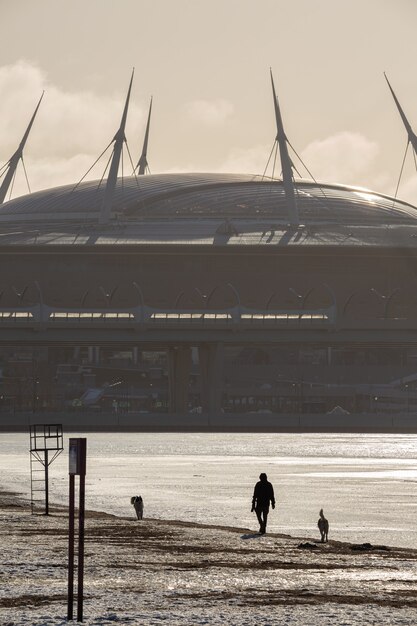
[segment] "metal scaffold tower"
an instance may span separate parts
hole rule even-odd
[[[63,430],[61,424],[35,424],[30,426],[30,458],[31,480],[31,506],[32,514],[40,513],[49,514],[49,467],[52,463],[63,450]]]

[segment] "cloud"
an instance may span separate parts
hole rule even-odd
[[[113,137],[119,125],[126,91],[118,97],[100,96],[89,91],[67,91],[51,83],[45,73],[37,66],[26,61],[20,61],[15,64],[0,67],[0,147],[0,160],[2,164],[8,160],[19,144],[41,94],[45,90],[44,97],[25,149],[24,157],[33,191],[68,182],[78,182]],[[146,113],[131,100],[126,134],[134,148],[133,159],[140,143]],[[16,177],[14,196],[27,192],[23,174]],[[96,178],[102,175],[106,161],[102,160],[88,178]]]
[[[56,157],[53,161],[53,167],[51,167],[51,160],[47,158],[43,159],[26,159],[25,164],[31,189],[32,191],[69,184],[77,183],[90,167],[92,163],[92,155],[84,154],[79,154],[68,158]],[[20,177],[19,187],[20,193],[28,193],[27,185],[24,177]],[[94,174],[89,180],[97,178]],[[13,193],[13,198],[18,194]]]
[[[417,207],[417,175],[415,175],[405,181],[404,183],[400,184],[398,195],[399,199],[406,201]]]
[[[60,185],[78,182],[113,137],[120,121],[128,80],[118,96],[100,95],[88,90],[67,90],[54,83],[41,68],[27,61],[22,60],[12,65],[0,66],[0,165],[7,161],[16,149],[43,90],[45,94],[25,150],[25,162],[32,191]],[[302,152],[303,159],[317,180],[324,182],[337,182],[364,186],[393,195],[397,180],[390,170],[382,171],[378,162],[379,146],[364,135],[356,132],[345,131],[310,143]],[[259,144],[247,147],[232,148],[222,162],[203,164],[182,161],[175,170],[171,167],[169,171],[210,171],[257,174],[263,174],[271,146]],[[196,100],[185,105],[183,112],[191,120],[209,130],[226,123],[234,112],[233,105],[226,99]],[[132,93],[126,133],[134,161],[138,157],[147,115],[147,102],[143,108],[136,104]],[[399,197],[417,205],[417,177],[405,178],[400,187]],[[28,192],[21,165],[14,182],[13,197]],[[88,179],[101,178],[106,162],[107,154],[89,175]],[[280,176],[281,167],[278,159],[275,169],[275,176]],[[125,172],[131,173],[125,157]],[[267,174],[271,174],[272,166],[271,162]],[[193,152],[193,159],[201,156]]]
[[[379,145],[358,132],[343,131],[322,140],[316,140],[310,143],[302,152],[302,158],[317,180],[325,182],[339,182],[347,184],[360,185],[365,184],[372,174],[372,169],[379,151]]]
[[[219,99],[215,100],[195,100],[184,105],[185,114],[194,122],[212,127],[221,125],[234,113],[234,108],[232,103],[223,99]]]
[[[374,171],[375,162],[379,151],[378,145],[359,133],[347,132],[341,132],[321,140],[315,140],[304,149],[301,155],[304,162],[317,181],[326,182],[370,186],[376,183],[375,189],[380,189],[381,185],[388,184],[387,175],[379,173],[377,176]],[[271,146],[260,144],[252,147],[232,149],[222,164],[216,170],[224,172],[239,172],[260,174],[264,172]],[[301,175],[310,178],[291,150],[290,155]],[[274,174],[278,178],[281,174],[281,165],[278,153]],[[272,175],[273,159],[273,154],[265,174]]]
[[[378,163],[378,157],[380,153],[379,145],[360,133],[344,131],[336,134],[322,140],[313,141],[302,151],[302,157],[306,164],[317,180],[324,182],[337,182],[359,186],[364,186],[379,192],[394,196],[398,178],[397,172],[388,171],[381,169]],[[409,202],[417,206],[417,175],[402,180],[397,194],[399,199]]]
[[[263,174],[267,161],[270,150],[270,146],[262,145],[259,145],[246,148],[235,148],[231,150],[225,160],[216,170],[221,172],[259,174]],[[280,164],[278,164],[275,172],[275,176],[280,176]],[[271,163],[266,174],[268,175],[272,175]]]

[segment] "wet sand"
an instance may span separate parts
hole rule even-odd
[[[358,545],[333,541],[322,545],[315,537],[297,538],[276,534],[258,535],[255,530],[151,519],[136,520],[132,518],[122,518],[98,512],[86,512],[84,616],[86,624],[199,624],[304,624],[415,624],[417,620],[417,550]],[[31,515],[29,503],[17,494],[0,491],[0,544],[2,566],[0,576],[0,620],[2,624],[53,625],[66,623],[68,528],[67,511],[60,507],[53,507],[50,516]]]

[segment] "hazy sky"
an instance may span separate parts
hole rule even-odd
[[[24,155],[32,190],[78,181],[117,131],[131,70],[136,69],[126,135],[135,161],[139,156],[149,98],[155,97],[148,157],[152,173],[179,171],[235,171],[262,174],[275,136],[275,126],[268,67],[273,69],[287,136],[318,180],[364,186],[394,195],[406,143],[406,135],[383,77],[385,69],[408,117],[417,132],[417,0],[182,0],[0,0],[0,161],[6,161],[17,146],[43,88],[47,91]],[[410,152],[398,197],[417,203],[417,176]],[[18,171],[14,194],[25,192],[24,174]],[[104,159],[91,176],[99,179],[106,164]],[[125,158],[125,173],[131,173]]]

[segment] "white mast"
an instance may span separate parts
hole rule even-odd
[[[146,128],[143,145],[142,152],[136,167],[134,171],[138,170],[138,175],[144,175],[149,168],[147,158],[147,152],[149,135],[150,123],[152,107],[152,97],[151,97]]]
[[[393,90],[385,73],[384,75],[395,102],[398,110],[407,132],[408,136],[408,140],[411,144],[413,148],[415,153],[417,154],[417,136],[414,132],[400,104]]]
[[[272,72],[270,69],[271,80],[274,102],[275,113],[277,129],[277,133],[276,140],[279,147],[285,196],[289,214],[290,224],[293,226],[299,226],[299,220],[298,209],[296,201],[293,174],[293,165],[289,156],[287,143],[288,141],[284,129],[279,104],[278,98],[276,94]]]
[[[120,126],[112,141],[114,144],[113,153],[106,185],[104,193],[103,203],[102,203],[99,221],[102,225],[108,222],[110,217],[114,194],[122,151],[124,142],[126,142],[125,131],[126,122],[130,96],[134,73],[134,69],[133,69],[121,121]]]
[[[0,204],[4,202],[11,183],[12,183],[19,161],[19,160],[23,160],[23,151],[35,118],[44,94],[43,91],[41,96],[22,139],[17,149],[8,162],[6,167],[7,167],[3,182],[0,187]]]

